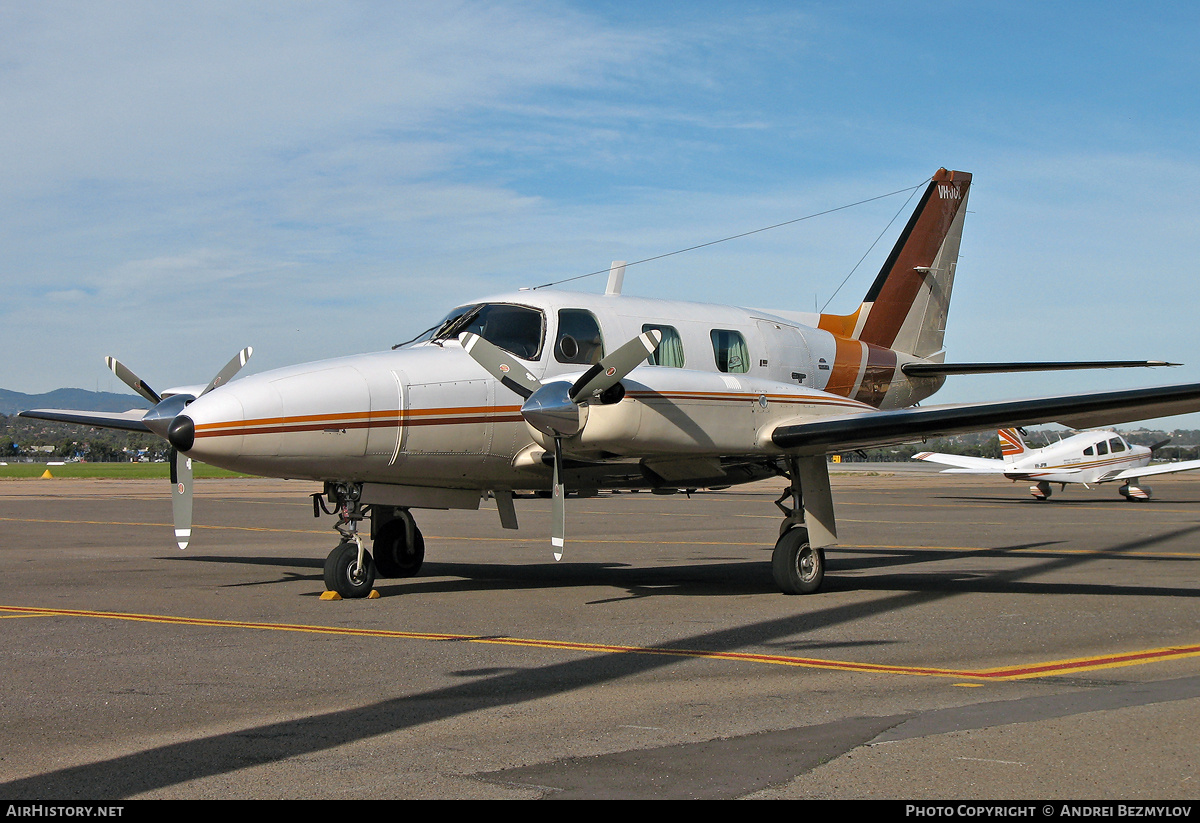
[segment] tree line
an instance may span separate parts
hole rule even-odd
[[[114,430],[12,416],[0,415],[0,460],[11,462],[58,460],[82,460],[90,462],[129,462],[143,458],[147,460],[161,460],[169,457],[170,447],[166,442],[152,434]]]

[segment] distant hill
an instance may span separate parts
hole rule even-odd
[[[149,408],[149,403],[139,395],[104,392],[97,392],[73,388],[63,388],[40,394],[32,395],[8,390],[0,389],[0,414],[13,415],[22,410],[45,408],[53,408],[91,411],[120,412],[135,408]]]

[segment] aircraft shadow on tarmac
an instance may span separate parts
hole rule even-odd
[[[1025,580],[1031,567],[1024,564],[1018,569],[943,568],[901,573],[900,567],[928,564],[946,565],[963,560],[1043,559],[1038,574],[1080,565],[1098,559],[1126,559],[1139,563],[1186,561],[1190,558],[1129,554],[1150,551],[1158,544],[1200,532],[1200,525],[1182,527],[1166,534],[1145,536],[1086,553],[1053,549],[1066,541],[1023,543],[987,549],[975,548],[960,550],[885,547],[875,548],[835,547],[829,551],[826,591],[901,591],[949,594],[976,592],[1011,593],[1057,593],[1197,597],[1200,591],[1189,587],[1155,587],[1126,583],[1127,577],[1112,583],[1059,583]],[[612,562],[523,563],[519,564],[438,561],[427,561],[418,577],[399,580],[379,579],[375,587],[383,596],[595,587],[618,589],[624,594],[587,602],[596,603],[661,596],[722,597],[756,594],[779,596],[771,576],[769,560],[728,560],[724,562],[688,562],[652,568]],[[322,561],[311,558],[293,558],[202,555],[168,556],[175,561],[250,565],[271,568],[319,569]],[[230,588],[268,586],[308,579],[320,584],[323,575],[319,572],[286,574],[280,578],[227,584]]]

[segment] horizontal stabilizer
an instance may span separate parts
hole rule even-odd
[[[18,412],[18,416],[60,422],[65,422],[105,428],[142,432],[150,432],[143,420],[147,410],[137,409],[119,413],[111,412],[64,410],[51,410],[39,409]]]
[[[958,467],[949,471],[956,473],[1002,474],[1005,470],[1005,463],[1001,460],[961,455],[941,453],[923,452],[912,456],[913,458],[934,463]]]
[[[907,442],[924,437],[957,434],[990,429],[1056,422],[1072,428],[1089,428],[1200,411],[1200,382],[1170,386],[1069,395],[1021,400],[923,407],[843,415],[815,421],[780,425],[771,432],[771,441],[778,447],[797,454],[814,454]]]
[[[1058,361],[1036,362],[970,363],[909,363],[902,366],[901,371],[906,375],[912,377],[925,377],[973,374],[1012,373],[1048,371],[1148,367],[1164,367],[1177,366],[1182,364],[1161,361],[1141,360],[1143,361]]]

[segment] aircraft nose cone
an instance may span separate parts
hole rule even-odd
[[[195,443],[195,425],[192,419],[186,415],[178,415],[171,423],[168,429],[167,440],[179,451],[186,452],[190,450]]]

